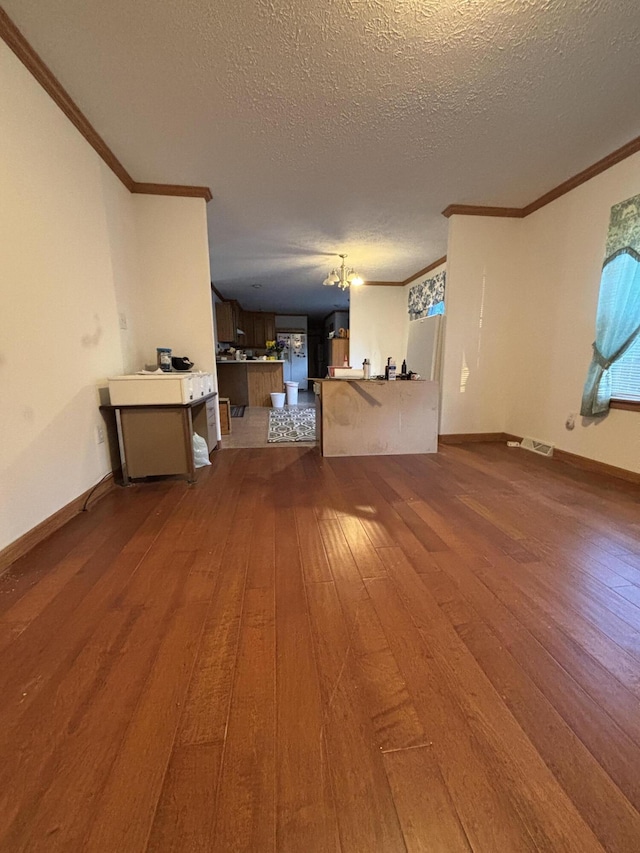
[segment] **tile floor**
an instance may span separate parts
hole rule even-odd
[[[274,443],[268,443],[267,439],[270,407],[246,407],[243,418],[231,418],[231,434],[222,436],[220,450],[235,448],[267,448],[298,447],[314,447],[316,442]],[[298,407],[307,407],[315,404],[315,399],[312,391],[299,391]]]

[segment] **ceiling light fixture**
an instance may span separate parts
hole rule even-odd
[[[345,262],[347,254],[338,254],[343,259],[339,270],[333,269],[327,276],[323,282],[323,285],[328,286],[338,285],[341,289],[345,290],[351,286],[359,286],[364,284],[363,278],[352,268],[347,269]]]

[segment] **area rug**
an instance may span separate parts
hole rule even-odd
[[[316,438],[316,415],[315,406],[305,408],[292,408],[272,409],[269,414],[268,443],[300,442],[313,442]]]
[[[242,405],[240,406],[231,406],[231,417],[240,418],[244,416],[246,406]]]

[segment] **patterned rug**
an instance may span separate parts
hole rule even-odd
[[[239,418],[244,416],[245,410],[245,405],[239,406],[231,406],[231,417]]]
[[[269,419],[268,442],[313,442],[316,438],[316,417],[315,406],[305,408],[286,408],[270,410]]]

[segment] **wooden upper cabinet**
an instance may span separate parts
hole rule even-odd
[[[237,328],[245,333],[242,335],[237,335],[237,343],[240,348],[245,348],[251,346],[253,325],[252,314],[240,309],[238,312],[238,324]]]
[[[223,302],[217,302],[215,308],[216,320],[217,341],[226,343],[234,342],[236,338],[236,333],[234,303],[228,301]]]
[[[276,335],[275,326],[275,314],[266,312],[252,312],[242,311],[238,303],[232,300],[216,303],[216,325],[218,342],[235,343],[242,349],[248,348],[265,349],[267,340],[274,340]],[[243,331],[244,335],[237,335],[238,328]]]
[[[265,331],[265,340],[275,340],[276,336],[275,319],[275,313],[264,313]]]
[[[260,349],[265,349],[267,340],[275,340],[275,314],[264,312],[244,312],[245,326],[243,329],[246,333],[245,347],[249,348]]]
[[[253,315],[253,324],[252,333],[253,331],[252,345],[257,348],[264,348],[266,345],[266,336],[264,315],[260,313],[256,312]]]

